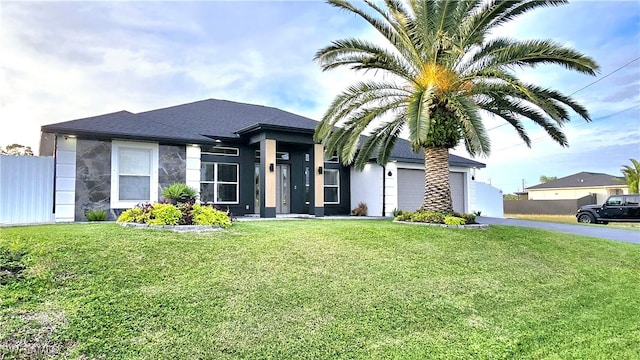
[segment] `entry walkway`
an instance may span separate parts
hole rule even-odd
[[[557,223],[523,220],[508,218],[477,217],[476,221],[480,223],[495,225],[499,225],[516,226],[543,229],[578,235],[595,237],[599,238],[626,242],[640,244],[640,231],[632,229],[624,229],[609,227],[605,225],[589,225]]]

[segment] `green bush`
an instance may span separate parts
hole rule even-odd
[[[178,225],[182,218],[182,212],[178,208],[171,204],[158,203],[153,205],[153,208],[151,212],[151,218],[148,222],[149,225]]]
[[[416,222],[433,223],[440,224],[444,222],[445,215],[441,213],[437,212],[429,211],[419,211],[412,214],[410,220],[412,222]]]
[[[219,226],[223,228],[227,228],[231,226],[231,220],[227,212],[221,211],[214,208],[210,206],[205,206],[198,204],[194,204],[190,214],[193,220],[193,225],[209,225],[213,226],[215,225]]]
[[[392,212],[393,217],[395,218],[402,215],[403,213],[404,212],[400,209],[395,208]]]
[[[163,189],[163,196],[167,199],[171,199],[175,200],[179,202],[192,202],[196,200],[197,195],[197,191],[193,188],[189,186],[185,183],[174,183],[169,186]]]
[[[116,221],[119,222],[147,223],[151,216],[151,211],[149,211],[153,208],[149,205],[150,206],[137,206],[133,208],[126,210],[118,217]]]
[[[476,216],[473,214],[446,213],[430,211],[426,211],[421,208],[417,211],[412,213],[406,211],[394,217],[394,221],[402,221],[415,222],[439,224],[455,225],[476,224],[475,220]]]
[[[465,225],[465,220],[462,218],[454,216],[446,216],[444,219],[444,223],[447,225],[459,226],[460,225]]]
[[[85,215],[88,221],[106,221],[108,215],[106,210],[102,209],[93,209],[85,212]]]

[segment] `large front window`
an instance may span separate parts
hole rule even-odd
[[[324,200],[325,204],[340,204],[340,195],[339,174],[339,170],[335,169],[324,169]]]
[[[113,208],[126,208],[134,206],[139,203],[157,201],[158,191],[158,178],[157,174],[158,162],[158,144],[112,141],[112,174],[111,203]]]
[[[204,203],[227,204],[238,204],[238,192],[239,188],[238,183],[238,164],[230,163],[222,163],[201,162],[200,201]]]

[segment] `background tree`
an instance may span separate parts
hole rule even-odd
[[[337,153],[345,164],[355,163],[356,169],[362,169],[375,153],[378,164],[386,164],[392,149],[404,129],[408,129],[408,139],[414,151],[423,151],[425,171],[424,209],[451,213],[452,205],[449,178],[449,151],[462,141],[470,156],[489,155],[490,143],[480,114],[486,114],[503,120],[510,124],[527,146],[531,141],[521,120],[530,120],[544,129],[550,137],[562,146],[569,145],[560,127],[570,120],[569,111],[573,111],[586,120],[590,120],[587,110],[568,96],[554,90],[522,82],[514,73],[515,69],[551,64],[594,76],[598,66],[590,57],[549,40],[519,40],[489,36],[497,27],[535,8],[560,5],[566,1],[548,0],[472,0],[464,1],[442,0],[385,0],[383,8],[371,0],[365,0],[366,7],[361,8],[345,0],[328,0],[329,4],[353,14],[367,22],[387,40],[381,45],[364,39],[348,38],[335,41],[318,51],[315,56],[323,71],[345,66],[357,71],[374,70],[376,75],[383,75],[373,80],[364,80],[348,87],[333,100],[316,128],[315,140],[323,143],[328,153]],[[369,136],[361,143],[361,134]]]
[[[0,145],[0,154],[6,155],[23,156],[32,156],[34,155],[32,150],[30,146],[26,146],[18,144],[10,144],[9,146],[8,144],[4,150]]]
[[[623,165],[621,171],[625,178],[627,184],[629,188],[629,193],[634,194],[639,194],[640,172],[640,163],[634,159],[630,159],[633,166]]]
[[[546,182],[554,181],[558,179],[557,176],[549,176],[541,175],[539,179],[540,182],[543,183],[548,183]]]

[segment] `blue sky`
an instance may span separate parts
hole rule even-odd
[[[36,2],[3,0],[0,4],[0,92],[0,147],[16,142],[37,149],[41,125],[123,110],[138,112],[211,98],[224,99],[276,107],[318,120],[334,96],[363,75],[345,69],[322,73],[313,59],[314,52],[334,40],[350,36],[376,39],[376,34],[358,19],[319,1],[296,1],[106,2]],[[485,123],[492,140],[492,156],[475,159],[488,165],[476,177],[510,193],[538,183],[541,175],[562,177],[582,171],[599,172],[620,175],[620,166],[630,164],[629,158],[640,159],[640,1],[575,1],[563,6],[533,11],[498,29],[496,36],[551,39],[570,46],[594,58],[602,68],[597,77],[590,77],[551,66],[522,71],[518,74],[528,82],[555,88],[573,97],[588,108],[593,119],[589,124],[576,117],[565,129],[570,146],[564,149],[547,138],[544,132],[533,126],[527,126],[533,144],[531,150],[521,142],[513,129],[499,120],[487,118]],[[467,157],[462,149],[453,149],[454,153]]]

